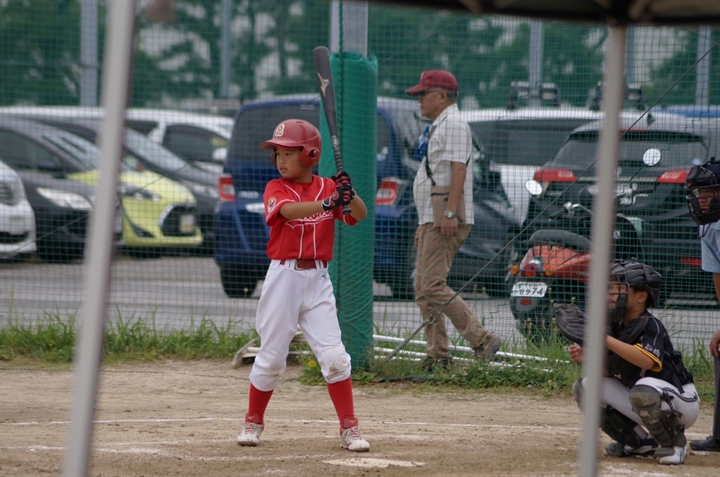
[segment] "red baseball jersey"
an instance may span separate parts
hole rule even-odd
[[[271,228],[269,241],[267,245],[267,256],[272,260],[295,259],[312,259],[329,261],[332,259],[334,243],[334,219],[341,220],[351,226],[358,222],[350,215],[343,215],[340,208],[319,213],[309,217],[288,220],[278,212],[285,203],[312,202],[328,198],[335,190],[335,185],[332,180],[313,175],[311,183],[300,183],[282,178],[270,181],[265,188],[264,199],[266,222]]]

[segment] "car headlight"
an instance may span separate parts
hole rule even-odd
[[[182,181],[188,188],[190,188],[193,193],[198,195],[207,196],[213,199],[217,199],[219,196],[217,191],[215,187],[212,187],[202,184],[191,181]]]
[[[91,210],[91,204],[88,199],[81,195],[76,193],[53,189],[38,187],[37,190],[38,194],[59,206],[79,210]]]
[[[121,184],[119,188],[120,193],[123,198],[132,198],[138,200],[144,200],[159,201],[162,199],[159,195],[152,192],[146,189],[129,184]]]

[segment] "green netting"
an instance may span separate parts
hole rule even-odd
[[[333,76],[337,82],[336,91],[339,135],[342,139],[341,146],[344,170],[350,174],[355,189],[368,204],[372,203],[376,187],[375,180],[377,113],[376,103],[377,93],[377,63],[354,52],[332,56]],[[372,264],[374,247],[374,209],[370,206],[367,220],[351,228],[340,223],[336,228],[336,242],[334,259],[329,268],[335,289],[343,340],[355,366],[362,367],[367,365],[372,350],[373,312]],[[321,112],[324,149],[319,171],[322,176],[331,176],[337,173],[333,151],[324,116]]]
[[[452,70],[460,85],[458,107],[474,135],[473,163],[475,223],[450,272],[448,282],[462,296],[475,315],[511,349],[542,345],[557,337],[548,311],[551,300],[585,302],[584,270],[570,279],[560,275],[563,258],[551,270],[525,267],[554,229],[588,238],[593,218],[585,215],[597,190],[594,164],[603,102],[602,85],[608,31],[607,26],[460,14],[369,3],[365,30],[358,19],[341,22],[327,1],[223,1],[176,0],[173,22],[153,23],[139,10],[121,187],[118,191],[118,216],[109,317],[112,324],[143,321],[160,331],[193,329],[203,320],[235,332],[251,332],[267,266],[267,233],[260,205],[264,186],[276,173],[260,146],[281,120],[296,116],[320,126],[322,117],[311,51],[318,45],[332,46],[340,112],[340,132],[346,166],[371,212],[368,220],[352,229],[337,226],[336,262],[331,266],[346,341],[356,364],[365,364],[372,334],[403,340],[419,327],[423,319],[414,300],[415,233],[417,218],[411,186],[421,163],[412,157],[427,121],[420,116],[419,102],[403,93],[428,69]],[[99,1],[96,27],[80,15],[91,1],[0,1],[0,159],[19,175],[0,173],[0,326],[33,325],[53,317],[67,323],[80,316],[87,213],[96,199],[98,103],[105,28],[106,2]],[[619,213],[614,256],[643,259],[665,277],[660,302],[655,309],[681,348],[689,350],[705,341],[719,320],[711,273],[702,270],[699,237],[688,212],[683,179],[691,166],[719,154],[720,30],[716,27],[629,27],[624,112],[615,204]],[[321,176],[334,173],[327,137]],[[469,344],[449,325],[450,341],[461,347]],[[532,178],[540,185],[535,197],[525,187]],[[648,151],[661,162],[647,166],[642,160]],[[535,315],[530,314],[534,298],[545,299]],[[518,284],[544,281],[548,289],[536,288]],[[582,248],[583,240],[557,242]],[[358,44],[368,45],[363,54],[351,49]],[[28,201],[20,200],[20,180]]]

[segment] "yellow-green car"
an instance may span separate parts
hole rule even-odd
[[[132,252],[133,248],[138,247],[144,252],[148,252],[147,248],[166,247],[196,247],[202,243],[202,234],[196,223],[195,198],[185,186],[150,171],[123,171],[120,175],[120,183],[119,192],[122,196],[121,206],[122,214],[122,237],[125,246]],[[92,185],[97,185],[98,170],[90,170],[67,175],[69,179]]]

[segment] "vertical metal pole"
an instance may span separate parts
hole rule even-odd
[[[603,84],[605,91],[603,104],[605,117],[599,141],[599,157],[596,175],[597,179],[598,191],[593,204],[593,217],[591,254],[592,258],[590,275],[588,309],[589,315],[585,338],[583,373],[585,377],[582,405],[584,415],[580,475],[584,477],[592,477],[597,475],[597,454],[598,432],[600,420],[600,387],[604,362],[606,327],[607,293],[609,267],[615,210],[615,172],[618,164],[619,128],[619,113],[623,104],[624,88],[624,69],[626,34],[626,26],[610,27],[609,46],[606,56]]]
[[[97,53],[98,43],[98,0],[81,0],[81,32],[80,55],[80,106],[91,107],[97,107],[98,65]]]
[[[626,56],[627,57],[626,64],[626,83],[629,85],[637,82],[636,53],[635,45],[637,36],[637,27],[631,26],[628,29],[627,37]]]
[[[232,9],[232,0],[222,0],[221,7],[221,41],[220,64],[220,77],[219,94],[221,98],[229,98],[229,91],[231,63],[231,57],[230,32]]]
[[[705,106],[709,105],[709,93],[710,71],[710,66],[711,56],[709,55],[702,58],[709,50],[711,42],[711,30],[710,26],[699,26],[697,58],[700,60],[697,66],[695,101],[695,106]]]
[[[97,187],[98,200],[90,214],[90,230],[85,264],[84,293],[81,327],[76,343],[75,356],[75,380],[72,416],[64,465],[64,477],[83,477],[87,475],[92,441],[92,429],[106,315],[110,278],[117,183],[121,157],[123,118],[128,96],[130,68],[132,56],[135,4],[135,0],[112,0],[108,2],[106,51],[103,69],[102,104],[106,112],[101,129],[101,154],[99,180]]]
[[[543,49],[543,37],[544,25],[541,20],[531,20],[530,25],[529,65],[528,78],[530,89],[530,97],[528,101],[528,106],[538,107],[541,105],[540,90],[542,81]]]

